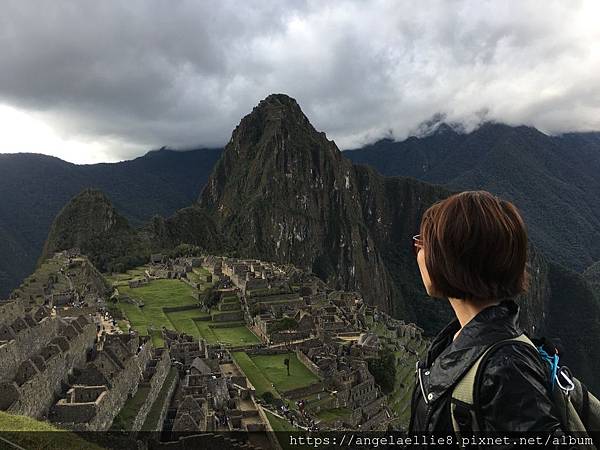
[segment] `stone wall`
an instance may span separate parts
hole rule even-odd
[[[95,412],[92,418],[85,416],[78,417],[72,413],[81,405],[89,405],[89,403],[69,403],[61,400],[52,408],[50,419],[63,427],[81,431],[105,431],[109,429],[114,419],[123,407],[130,393],[135,392],[143,372],[152,356],[152,343],[147,340],[136,354],[124,361],[124,368],[117,373],[112,379],[112,386],[93,403]]]
[[[164,400],[157,424],[158,426],[158,430],[142,430],[145,431],[159,431],[162,427],[167,415],[175,389],[176,389],[179,382],[179,377],[177,374],[173,379],[168,389],[167,394]]]
[[[236,311],[227,311],[221,312],[217,314],[212,314],[212,319],[214,322],[235,321],[241,321],[244,319],[242,310]]]
[[[311,331],[293,331],[291,332],[277,332],[269,334],[269,339],[271,342],[276,344],[281,343],[290,342],[307,339],[311,336]]]
[[[259,347],[257,346],[252,348],[248,348],[245,352],[250,355],[273,355],[284,354],[289,353],[289,350],[283,347],[279,348],[273,348]]]
[[[378,413],[361,424],[361,431],[368,431],[377,429],[381,429],[382,424],[386,423],[388,418],[386,409],[380,409]]]
[[[13,379],[21,363],[38,353],[50,341],[57,335],[59,326],[59,321],[49,317],[45,317],[38,323],[32,324],[28,324],[23,320],[18,321],[21,325],[25,323],[25,327],[16,332],[9,326],[4,326],[5,331],[10,334],[7,339],[1,338],[5,342],[0,345],[0,382],[5,382]]]
[[[289,390],[282,393],[286,398],[295,399],[299,399],[310,396],[316,394],[325,390],[325,388],[322,382],[319,382],[305,387]]]
[[[81,367],[85,364],[87,350],[93,346],[96,336],[96,325],[88,322],[76,336],[68,340],[68,348],[64,350],[66,340],[51,344],[43,348],[41,352],[25,362],[20,366],[15,378],[12,382],[19,394],[19,398],[8,408],[9,412],[37,418],[44,417],[53,403],[55,397],[60,391],[62,383],[66,380],[70,371],[76,367]],[[30,360],[33,364],[26,365]],[[31,366],[34,370],[26,369]]]
[[[312,362],[312,361],[305,353],[298,349],[296,349],[296,355],[299,361],[303,363],[311,372],[320,378],[324,378],[322,372],[318,366]]]
[[[146,342],[138,354],[127,361],[124,369],[117,375],[113,381],[113,386],[108,392],[103,402],[101,402],[94,418],[89,423],[81,424],[81,427],[75,427],[79,429],[93,431],[105,431],[109,429],[114,419],[124,405],[128,397],[129,393],[133,391],[137,388],[142,372],[151,356],[152,346],[150,342]]]
[[[156,350],[158,354],[156,366],[152,368],[153,374],[149,381],[145,381],[143,385],[149,385],[150,389],[142,406],[138,412],[131,427],[131,431],[139,431],[144,423],[148,413],[152,407],[163,386],[165,380],[169,372],[171,365],[170,356],[168,350],[164,349]]]

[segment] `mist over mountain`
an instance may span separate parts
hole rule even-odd
[[[463,133],[448,124],[441,123],[435,129],[421,137],[412,137],[399,142],[386,139],[360,149],[347,151],[343,154],[355,163],[368,164],[387,176],[407,176],[459,190],[485,189],[514,202],[523,213],[532,241],[553,260],[580,273],[600,259],[600,166],[600,133],[573,133],[560,136],[549,136],[531,127],[513,127],[501,124],[487,123],[469,133]]]
[[[132,224],[137,225],[149,220],[154,214],[169,215],[195,200],[220,154],[221,149],[202,149],[183,152],[161,149],[147,154],[134,160],[111,164],[75,165],[50,156],[35,154],[0,154],[0,266],[0,297],[6,297],[35,266],[54,218],[68,201],[84,189],[95,188],[103,191],[118,211],[126,217]]]

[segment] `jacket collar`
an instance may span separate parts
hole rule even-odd
[[[457,338],[451,342],[453,336],[460,328],[460,324],[457,318],[449,324],[436,336],[430,347],[427,355],[426,366],[430,368],[430,373],[425,382],[425,388],[430,401],[434,401],[442,395],[459,380],[488,347],[498,341],[518,336],[522,333],[517,324],[519,312],[519,306],[512,300],[505,300],[498,304],[490,306],[482,310],[470,321],[465,325]],[[451,341],[450,345],[446,344]]]

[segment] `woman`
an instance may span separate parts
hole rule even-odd
[[[473,364],[494,343],[518,336],[522,333],[517,324],[519,307],[511,298],[525,291],[529,282],[526,271],[527,251],[527,232],[520,214],[512,204],[484,191],[469,191],[454,195],[430,207],[423,216],[419,235],[415,236],[414,244],[421,276],[428,295],[448,299],[457,317],[437,335],[419,364],[418,377],[413,395],[409,433],[451,435],[453,430],[450,402],[454,388]],[[529,431],[562,434],[559,420],[549,395],[549,374],[546,366],[534,348],[518,343],[511,343],[494,350],[480,367],[481,373],[477,403],[479,428],[484,432],[525,432]]]

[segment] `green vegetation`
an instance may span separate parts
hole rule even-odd
[[[333,422],[337,420],[343,420],[351,416],[352,412],[349,408],[334,408],[322,410],[315,416],[324,422]]]
[[[223,343],[230,346],[239,346],[255,344],[260,342],[257,336],[249,330],[244,322],[238,322],[238,326],[227,326],[237,322],[214,322],[206,320],[199,320],[194,322],[197,328],[197,335],[204,338],[209,343]]]
[[[200,186],[204,185],[216,161],[221,153],[221,149],[202,149],[182,152],[168,150],[154,151],[134,160],[110,164],[77,165],[64,162],[56,158],[34,154],[0,154],[0,191],[2,195],[3,206],[0,215],[0,298],[6,298],[22,279],[34,270],[38,256],[54,219],[67,202],[84,189],[91,186],[101,189],[118,206],[118,210],[135,226],[148,221],[155,215],[169,217],[177,210],[187,206],[196,198]],[[22,188],[23,180],[28,180],[26,189]]]
[[[250,356],[243,352],[236,352],[232,354],[236,361],[255,388],[260,397],[264,392],[269,391],[277,398],[280,397],[280,393],[297,388],[305,387],[320,381],[316,375],[315,375],[298,360],[295,353],[291,353],[275,355],[262,355]],[[287,357],[290,361],[290,376],[287,375],[287,368],[283,362]]]
[[[167,253],[167,256],[171,258],[185,257],[196,256],[200,256],[202,252],[199,246],[184,243],[178,245]]]
[[[311,372],[303,363],[298,360],[295,353],[288,353],[277,355],[257,355],[251,357],[254,363],[266,376],[275,386],[281,393],[289,390],[308,386],[321,380]],[[287,368],[283,362],[287,357],[290,361],[290,376],[287,375]]]
[[[414,369],[417,358],[415,355],[404,351],[397,351],[393,353],[396,360],[396,365],[393,390],[388,395],[388,403],[392,411],[397,414],[396,425],[404,428],[408,426],[410,415],[410,403],[412,391],[414,384]],[[420,354],[425,353],[428,343],[424,339],[418,348],[412,348]],[[403,338],[399,342],[405,345],[410,345],[407,338]]]
[[[84,440],[74,433],[62,430],[46,422],[38,421],[29,417],[17,415],[12,415],[4,412],[0,412],[0,431],[3,438],[20,446],[29,449],[59,450],[70,449],[80,449],[101,450],[101,447]]]
[[[261,343],[260,342],[259,338],[244,325],[243,326],[231,327],[223,327],[213,326],[211,330],[216,337],[216,341],[227,345],[236,346]]]
[[[213,277],[211,282],[206,282],[207,276],[211,275],[207,269],[200,267],[195,267],[192,271],[187,274],[187,278],[192,282],[201,284],[201,290],[211,287],[216,283],[217,277]]]
[[[204,338],[210,343],[222,343],[229,346],[242,346],[256,344],[260,342],[259,338],[249,330],[244,322],[221,321],[217,322],[210,320],[211,313],[201,311],[198,307],[198,301],[192,296],[193,290],[188,284],[178,280],[153,280],[146,285],[136,288],[129,288],[126,283],[127,277],[134,277],[138,274],[143,274],[143,268],[137,268],[125,274],[112,275],[111,280],[118,284],[120,299],[116,306],[129,321],[131,327],[143,335],[150,335],[155,346],[163,346],[161,331],[163,326],[169,329],[173,329],[200,338]],[[239,302],[238,297],[226,297],[222,302]],[[173,311],[169,308],[189,307],[179,311]],[[217,315],[222,313],[215,308],[212,314]],[[128,297],[132,302],[126,301]]]
[[[140,239],[135,229],[131,227],[125,218],[118,214],[108,199],[102,192],[90,189],[86,189],[70,201],[57,216],[53,223],[44,247],[40,261],[52,256],[55,252],[76,247],[81,249],[82,253],[88,256],[97,269],[104,272],[115,271],[120,272],[142,264],[148,259],[150,253]]]
[[[270,424],[274,431],[281,432],[297,432],[298,429],[291,425],[289,421],[286,420],[275,415],[269,411],[265,410],[265,413]]]
[[[262,397],[266,392],[270,392],[274,398],[279,398],[281,397],[278,392],[274,389],[270,380],[266,378],[265,373],[255,365],[254,361],[244,352],[233,352],[232,356],[240,367],[243,372],[255,389],[257,395]]]
[[[193,309],[166,313],[166,315],[171,325],[168,328],[174,329],[192,336],[199,336],[199,330],[196,324],[198,322],[195,320],[203,317],[208,317],[208,313],[200,311],[197,307]]]
[[[308,447],[306,446],[292,446],[289,442],[287,433],[295,432],[296,433],[300,431],[299,429],[291,425],[290,422],[285,419],[275,415],[268,410],[264,410],[266,416],[273,431],[278,432],[275,435],[279,443],[283,449],[303,449]]]
[[[193,289],[188,285],[178,280],[154,280],[144,286],[132,289],[127,286],[118,286],[121,297],[118,306],[130,322],[131,326],[141,334],[146,335],[151,334],[153,342],[156,346],[163,346],[163,341],[159,331],[164,327],[171,328],[176,327],[162,309],[166,307],[196,306],[198,301],[192,296]],[[122,296],[127,296],[134,300],[138,305],[125,302]],[[199,315],[197,310],[192,310],[186,314],[190,317],[195,317]],[[148,333],[150,328],[154,329],[152,333]]]

